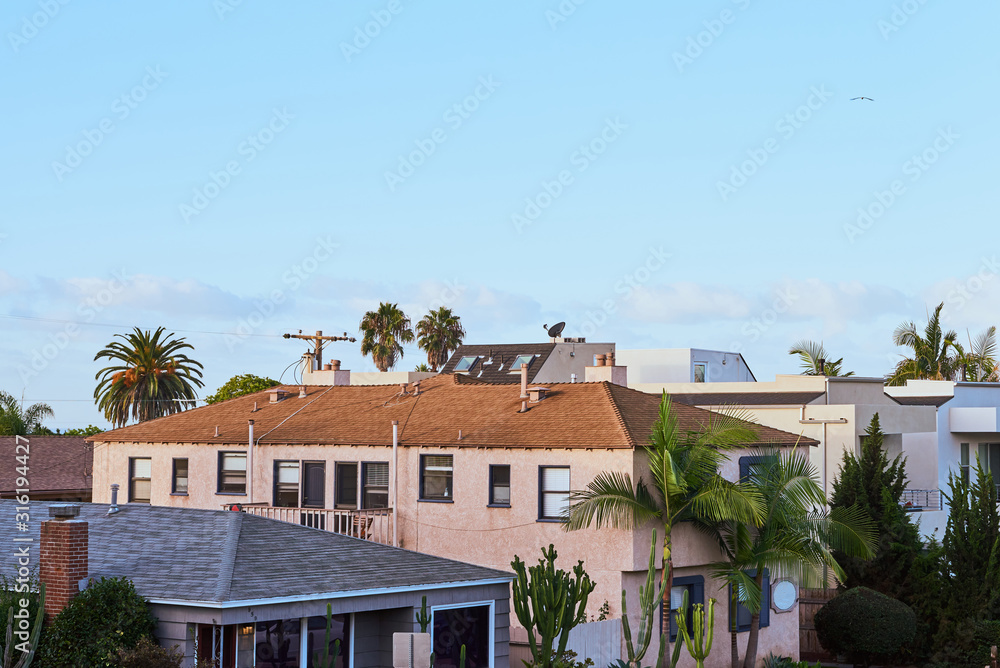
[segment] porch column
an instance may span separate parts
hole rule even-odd
[[[302,617],[300,620],[300,648],[299,652],[300,656],[299,663],[299,668],[308,668],[308,617]]]

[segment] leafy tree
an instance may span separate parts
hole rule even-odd
[[[52,432],[42,425],[42,419],[53,417],[54,413],[51,407],[44,403],[35,403],[26,409],[10,394],[0,391],[0,435],[28,435]]]
[[[419,363],[414,369],[415,372],[430,372],[433,370],[424,363]]]
[[[114,341],[95,355],[94,361],[104,357],[121,363],[98,371],[95,377],[99,382],[94,393],[95,401],[106,417],[116,427],[122,426],[130,419],[142,421],[173,414],[194,406],[197,397],[194,386],[203,387],[201,364],[179,351],[194,348],[182,338],[173,338],[173,333],[164,335],[164,328],[160,327],[153,333],[136,328],[127,335],[117,334],[124,342]]]
[[[744,668],[756,667],[764,575],[767,570],[773,577],[791,577],[800,583],[817,585],[823,582],[825,569],[829,569],[839,578],[843,579],[843,572],[833,553],[834,548],[860,558],[871,557],[876,530],[870,518],[854,507],[825,510],[827,500],[815,468],[808,459],[793,449],[789,452],[757,450],[742,485],[762,499],[764,509],[760,521],[754,524],[728,520],[718,524],[715,529],[727,560],[712,565],[714,576],[729,583],[735,597],[751,611],[751,619]],[[736,629],[730,629],[734,668],[738,665]]]
[[[278,381],[265,377],[261,377],[250,374],[240,374],[232,377],[213,394],[205,398],[207,405],[268,389],[280,385]]]
[[[371,355],[376,366],[382,373],[393,367],[398,359],[404,356],[402,344],[412,342],[414,337],[409,318],[399,309],[397,304],[380,303],[378,310],[366,312],[360,323],[360,330],[363,335],[361,350],[362,355]]]
[[[800,340],[789,349],[789,355],[798,355],[801,361],[802,375],[819,376],[854,376],[854,371],[844,372],[840,368],[844,359],[831,360],[822,343],[806,340]],[[820,365],[820,359],[825,361],[821,372]]]
[[[55,618],[44,634],[38,655],[45,668],[76,668],[80,666],[101,666],[112,665],[120,649],[134,648],[143,637],[152,636],[155,626],[155,621],[145,600],[136,592],[133,583],[125,578],[100,578],[73,599]]]
[[[912,356],[903,358],[887,378],[888,385],[904,385],[907,380],[914,379],[952,380],[959,367],[959,357],[961,350],[957,343],[957,334],[954,330],[942,331],[940,315],[944,305],[942,301],[929,317],[923,336],[918,332],[916,326],[912,321],[904,322],[895,329],[893,336],[893,344],[911,348]]]
[[[962,349],[958,364],[965,364],[965,374],[964,379],[971,382],[1000,382],[1000,369],[996,357],[997,350],[996,327],[991,326],[979,335],[974,341],[970,337],[968,353]]]
[[[757,494],[722,478],[718,473],[719,465],[728,458],[727,452],[758,441],[758,436],[753,424],[741,419],[739,412],[709,413],[700,431],[682,431],[672,410],[669,396],[664,392],[659,409],[659,418],[653,427],[649,445],[645,447],[648,481],[642,475],[634,485],[628,472],[601,472],[584,490],[572,492],[567,529],[576,530],[590,526],[632,529],[652,520],[663,527],[661,579],[664,610],[670,609],[669,598],[673,580],[672,529],[680,522],[697,519],[714,522],[730,519],[748,523],[758,522],[762,514],[761,499]],[[668,630],[669,615],[664,614],[662,630]],[[666,642],[664,656],[671,655]]]
[[[418,346],[427,353],[427,359],[432,371],[436,372],[438,368],[446,363],[451,353],[461,345],[465,335],[465,331],[461,323],[460,317],[453,315],[451,310],[442,306],[436,311],[432,310],[419,321],[417,325]]]
[[[65,435],[84,436],[89,437],[101,433],[106,430],[93,425],[89,425],[85,428],[75,428],[67,429],[64,433]]]

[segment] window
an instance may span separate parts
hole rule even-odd
[[[301,507],[325,508],[325,462],[304,462],[302,481],[303,487],[302,498]]]
[[[694,382],[698,383],[702,383],[707,381],[707,363],[702,363],[696,362],[693,369],[694,371]]]
[[[472,356],[470,357],[464,357],[460,359],[455,368],[455,372],[467,372],[473,367],[480,357],[476,356]]]
[[[362,464],[363,486],[362,509],[388,508],[389,466],[387,462],[375,462]]]
[[[457,668],[461,665],[460,658],[461,648],[464,644],[466,650],[465,663],[466,668],[486,668],[491,665],[492,633],[492,606],[488,604],[482,605],[465,605],[461,607],[433,607],[432,612],[432,646],[435,668]]]
[[[515,359],[511,365],[510,370],[511,373],[520,373],[521,365],[525,364],[529,366],[529,369],[535,355],[518,355]]]
[[[247,456],[245,452],[219,452],[218,482],[217,492],[223,494],[246,494]]]
[[[172,494],[188,494],[188,458],[173,458],[172,486]]]
[[[250,628],[256,632],[251,638],[256,649],[256,663],[246,664],[262,668],[286,668],[300,665],[300,659],[306,659],[301,665],[316,666],[315,656],[322,651],[324,642],[328,639],[331,657],[335,641],[340,641],[340,652],[334,668],[347,668],[351,654],[349,643],[351,638],[349,614],[332,614],[330,634],[327,634],[327,621],[325,616],[309,616],[306,628],[306,657],[300,657],[303,627],[300,618],[277,620],[256,623]]]
[[[358,467],[357,463],[343,463],[339,462],[335,464],[335,508],[341,508],[354,509],[358,508]]]
[[[151,458],[129,458],[129,502],[144,503],[150,503],[151,493]]]
[[[741,456],[738,461],[739,465],[740,482],[745,482],[750,475],[752,469],[757,472],[758,466],[762,468],[772,464],[778,463],[776,457],[765,455]]]
[[[565,521],[568,515],[570,487],[570,468],[563,466],[540,466],[539,471],[539,520],[550,520]]]
[[[274,480],[273,507],[298,507],[299,501],[299,480],[300,466],[298,461],[274,461]]]
[[[676,621],[676,610],[681,607],[683,600],[683,592],[688,591],[688,606],[686,612],[686,620],[688,629],[693,629],[693,609],[696,604],[704,604],[704,576],[684,576],[682,577],[674,577],[670,597],[669,637],[671,642],[676,640],[678,633],[678,627]],[[661,603],[660,610],[662,622],[663,607]]]
[[[427,500],[452,501],[452,493],[453,455],[421,455],[420,464],[420,500]]]
[[[734,598],[732,584],[728,588],[728,594],[730,603],[729,614],[729,628],[733,629],[735,623],[735,631],[740,632],[749,631],[751,624],[751,611],[741,603],[736,600],[735,607],[735,619],[733,606]],[[765,568],[762,587],[760,618],[760,629],[769,626],[770,603],[770,581],[768,572]],[[747,571],[748,576],[755,577],[756,570]]]
[[[489,505],[494,506],[510,506],[510,465],[491,465],[489,468]]]

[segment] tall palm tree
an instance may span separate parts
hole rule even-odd
[[[115,334],[123,341],[113,341],[95,355],[94,361],[105,358],[121,363],[101,369],[94,377],[99,381],[94,393],[95,402],[110,422],[117,427],[123,426],[130,418],[139,422],[179,412],[193,406],[197,396],[194,386],[202,387],[202,364],[189,358],[180,351],[194,348],[182,338],[174,338],[174,333],[164,334],[165,329],[161,326],[153,333],[136,328],[129,334]]]
[[[991,326],[985,330],[973,341],[970,334],[969,348],[968,352],[960,348],[961,352],[959,361],[960,365],[965,364],[964,378],[958,379],[973,382],[1000,382],[1000,367],[996,358],[997,351],[996,326]]]
[[[35,403],[26,409],[10,394],[0,391],[0,435],[28,435],[42,433],[52,433],[42,426],[42,419],[54,417],[54,413],[51,407],[44,403]]]
[[[758,449],[752,459],[748,473],[740,485],[754,492],[763,500],[764,512],[756,524],[727,520],[713,526],[726,560],[711,565],[713,576],[728,583],[731,588],[731,614],[734,619],[737,600],[752,613],[744,668],[754,668],[756,664],[765,569],[772,578],[791,577],[804,586],[823,583],[827,568],[843,582],[845,575],[832,554],[835,549],[850,555],[868,558],[874,553],[875,526],[865,513],[854,508],[826,510],[827,501],[814,466],[795,449],[781,453],[770,449]],[[731,629],[733,668],[739,668],[736,629]]]
[[[461,323],[460,317],[453,315],[451,310],[442,306],[436,311],[431,311],[418,322],[417,326],[418,346],[427,353],[427,359],[432,371],[437,372],[438,368],[446,363],[451,353],[461,345],[465,335],[465,331]]]
[[[853,376],[854,372],[843,372],[840,367],[844,359],[831,360],[822,343],[818,343],[808,340],[800,340],[791,347],[788,352],[789,355],[798,355],[801,361],[802,375],[819,376]],[[825,360],[821,370],[820,360]]]
[[[904,357],[886,379],[888,385],[903,385],[909,379],[953,380],[959,368],[962,351],[955,331],[951,330],[944,332],[941,326],[940,315],[944,305],[942,301],[929,317],[922,337],[912,321],[905,322],[898,326],[893,334],[893,343],[898,346],[904,346],[912,349],[912,357]]]
[[[360,330],[363,335],[361,350],[362,355],[371,355],[376,366],[382,373],[393,367],[398,359],[404,356],[402,344],[412,342],[414,337],[409,318],[399,309],[397,304],[380,303],[377,310],[366,312],[360,323]]]
[[[718,473],[719,466],[728,458],[727,451],[757,442],[759,438],[752,424],[742,419],[741,412],[710,413],[710,418],[700,432],[682,431],[672,410],[669,396],[664,392],[659,409],[659,418],[654,426],[647,446],[648,480],[642,475],[634,486],[630,474],[622,472],[601,472],[584,490],[572,492],[567,529],[576,530],[590,526],[632,529],[652,520],[663,527],[661,582],[664,610],[670,610],[669,597],[673,581],[672,530],[679,522],[696,519],[712,522],[734,519],[741,522],[757,522],[763,512],[760,498],[755,492],[725,480]],[[669,615],[663,614],[663,628],[666,633],[669,626]],[[663,656],[671,655],[667,646]]]

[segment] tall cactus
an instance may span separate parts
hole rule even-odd
[[[416,615],[416,620],[420,626],[421,630],[421,633],[426,633],[431,620],[431,616],[427,611],[427,598],[425,594],[422,598],[421,610]]]
[[[9,610],[6,634],[6,642],[2,659],[2,668],[29,668],[32,662],[38,646],[39,639],[43,624],[45,600],[45,583],[40,584],[38,608],[34,627],[27,641],[18,644],[19,648],[27,643],[27,650],[21,650],[21,655],[15,660],[13,653],[15,646],[13,639],[14,619],[14,606],[12,605]]]
[[[692,610],[693,633],[689,633],[687,626],[686,611],[688,601],[687,590],[683,595],[683,603],[676,616],[679,637],[682,638],[689,654],[695,659],[697,668],[704,668],[704,662],[711,650],[714,632],[714,608],[716,600],[710,597],[707,609],[701,604],[696,604]]]
[[[325,639],[322,653],[317,651],[314,655],[313,664],[321,668],[335,668],[340,651],[341,645],[340,639],[334,640],[334,649],[332,657],[329,650],[330,638],[332,627],[332,606],[328,603],[327,607]]]
[[[651,642],[653,626],[659,624],[655,619],[655,612],[662,599],[663,587],[663,581],[657,586],[655,582],[656,565],[655,560],[657,543],[656,538],[656,531],[654,528],[652,535],[649,563],[645,586],[640,586],[639,592],[640,606],[640,618],[638,630],[637,641],[633,647],[632,633],[628,617],[626,598],[626,590],[622,589],[622,626],[628,658],[629,668],[639,668]],[[666,642],[666,636],[661,634],[659,659],[656,665],[662,665],[662,655]]]
[[[554,564],[558,554],[551,543],[548,549],[542,548],[543,557],[536,566],[527,567],[517,555],[511,564],[517,576],[513,583],[513,603],[517,618],[527,631],[530,649],[536,668],[551,668],[554,658],[562,657],[565,652],[570,630],[586,620],[585,611],[589,595],[596,586],[585,572],[581,561],[574,567],[572,575],[561,569],[556,570]],[[552,648],[558,640],[557,649]]]

